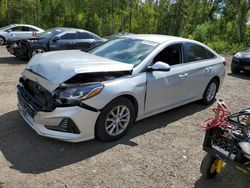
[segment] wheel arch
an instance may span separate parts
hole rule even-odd
[[[7,39],[2,35],[0,35],[0,37],[1,37],[4,39],[5,43]]]
[[[138,103],[137,99],[133,96],[129,94],[126,94],[116,97],[117,98],[123,97],[126,98],[133,104],[135,112],[135,120],[137,118],[138,112]]]
[[[45,52],[48,51],[45,47],[41,46],[35,46],[33,47],[29,46],[28,50],[27,54],[28,52],[28,57],[31,58],[32,56],[32,52],[37,49],[43,49]]]
[[[135,119],[137,118],[139,107],[138,102],[135,96],[134,96],[130,94],[122,94],[117,96],[116,96],[103,107],[102,109],[104,108],[110,103],[115,100],[119,98],[125,98],[127,99],[133,104],[135,112]]]
[[[213,81],[211,80],[216,80],[218,84],[217,91],[217,93],[220,87],[220,80],[219,76],[214,76],[209,82]]]
[[[133,95],[129,94],[123,94],[115,97],[105,105],[102,109],[103,109],[109,104],[113,101],[118,99],[121,98],[125,98],[127,99],[133,104],[135,112],[135,120],[136,120],[138,113],[138,102],[137,100]],[[97,137],[97,123],[99,120],[101,113],[100,113],[97,118],[95,125],[94,130],[95,137]],[[102,111],[101,109],[100,111]]]

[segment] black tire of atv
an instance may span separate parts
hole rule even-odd
[[[205,157],[203,159],[200,167],[200,171],[202,175],[202,177],[209,179],[215,178],[218,173],[215,170],[212,174],[210,171],[211,168],[213,163],[217,158],[207,153]]]

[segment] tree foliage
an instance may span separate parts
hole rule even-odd
[[[248,46],[250,41],[250,29],[247,23],[249,16],[250,4],[250,0],[17,0],[0,0],[0,27],[12,23],[25,23],[35,25],[45,29],[62,26],[67,27],[74,27],[86,29],[102,36],[110,35],[116,32],[151,33],[165,34],[185,37],[198,40],[207,44],[219,52],[225,52],[232,53]]]

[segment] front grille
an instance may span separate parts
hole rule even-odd
[[[20,93],[17,93],[18,100],[20,107],[21,105],[22,110],[23,110],[27,113],[29,113],[27,114],[33,118],[35,117],[33,116],[37,113],[35,109],[30,106],[22,97]]]
[[[38,84],[37,82],[27,79],[20,78],[20,82],[21,84],[22,85],[18,86],[22,91],[22,95],[24,99],[28,102],[28,104],[38,111],[50,112],[54,110],[56,108],[57,104],[56,100],[53,96],[49,91]]]
[[[36,94],[43,95],[47,97],[47,98],[51,98],[52,96],[50,92],[38,84],[38,83],[28,79],[27,81],[26,79],[25,85],[24,83],[26,89],[34,96]]]

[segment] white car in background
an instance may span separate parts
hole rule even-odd
[[[214,99],[218,90],[222,85],[225,74],[225,59],[203,44],[196,41],[176,37],[160,35],[138,35],[134,34],[119,37],[106,42],[86,52],[79,50],[56,51],[39,54],[33,57],[29,62],[20,79],[17,88],[19,112],[27,123],[39,134],[45,136],[71,142],[77,142],[87,140],[96,137],[104,141],[111,141],[119,138],[127,132],[133,122],[200,99],[205,104],[210,104]]]
[[[42,32],[44,32],[44,30],[35,26],[31,25],[23,24],[13,24],[0,28],[0,45],[4,45],[9,40],[16,39],[14,38],[29,37],[38,34]]]

